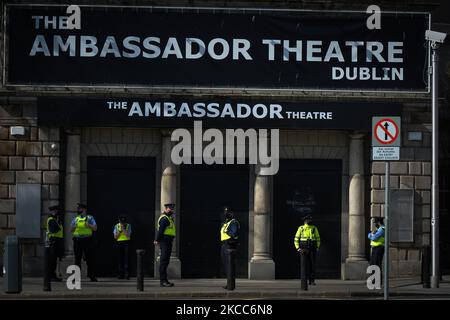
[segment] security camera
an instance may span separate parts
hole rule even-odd
[[[446,33],[443,33],[430,30],[426,30],[425,35],[425,39],[431,41],[440,43],[444,43],[447,35]]]

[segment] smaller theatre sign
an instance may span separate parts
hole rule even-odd
[[[86,98],[48,98],[40,97],[38,101],[38,124],[45,126],[51,126],[56,123],[62,126],[107,126],[140,127],[168,127],[172,128],[183,127],[192,127],[194,121],[202,121],[204,127],[225,128],[293,128],[316,129],[335,129],[370,130],[370,120],[372,116],[381,115],[399,115],[401,111],[400,104],[383,104],[371,103],[369,107],[364,103],[349,103],[291,102],[285,101],[221,99],[209,100],[196,100],[191,97],[163,100],[116,98],[112,99]]]
[[[394,90],[423,92],[427,89],[426,70],[428,59],[424,33],[429,23],[429,13],[382,13],[382,29],[368,29],[366,22],[370,15],[365,12],[233,9],[80,6],[80,14],[75,27],[71,27],[71,22],[64,6],[22,5],[7,5],[8,60],[7,85],[35,85],[157,87],[266,89],[337,90]]]

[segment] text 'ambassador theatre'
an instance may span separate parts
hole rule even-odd
[[[281,10],[262,8],[159,7],[30,5],[6,4],[5,9],[3,88],[8,90],[9,98],[2,101],[1,135],[2,139],[1,208],[8,221],[0,226],[2,235],[17,234],[21,239],[26,274],[40,274],[48,207],[57,204],[64,209],[64,233],[65,255],[70,265],[74,254],[70,226],[78,203],[86,204],[88,213],[95,217],[94,247],[97,276],[108,277],[117,274],[113,230],[119,216],[126,216],[132,227],[131,274],[135,273],[135,249],[145,249],[145,275],[158,277],[158,253],[153,245],[157,224],[165,203],[175,204],[176,232],[169,269],[170,278],[213,278],[223,276],[220,260],[220,235],[224,207],[231,208],[240,225],[237,270],[238,277],[256,279],[299,278],[299,262],[293,238],[305,215],[311,215],[320,232],[321,244],[316,263],[317,278],[365,279],[370,249],[367,237],[372,218],[383,215],[384,162],[372,161],[370,144],[373,117],[400,117],[402,142],[399,161],[391,162],[391,189],[403,190],[401,223],[392,222],[391,271],[394,275],[419,275],[421,266],[420,249],[430,242],[431,144],[427,125],[430,121],[429,92],[429,48],[423,36],[431,23],[429,12],[382,12],[381,28],[374,28],[366,11]],[[421,132],[421,140],[412,141],[407,138],[408,131]],[[13,128],[24,128],[23,134],[11,134]],[[23,190],[34,190],[23,197]]]

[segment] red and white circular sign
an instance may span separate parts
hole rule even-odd
[[[377,141],[381,143],[382,144],[388,145],[394,143],[397,139],[399,135],[399,129],[397,125],[392,119],[386,118],[377,122],[377,123],[374,128],[374,132],[373,133]]]

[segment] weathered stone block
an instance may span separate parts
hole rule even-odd
[[[371,188],[374,189],[380,189],[380,176],[376,175],[372,175],[371,178]]]
[[[408,165],[408,171],[409,175],[421,175],[422,173],[422,163],[420,162],[409,162]]]
[[[8,185],[9,193],[9,198],[15,199],[16,197],[16,186],[15,184],[13,185]]]
[[[38,169],[41,170],[49,170],[50,166],[50,158],[48,157],[39,157],[38,159],[37,157],[38,165]]]
[[[390,165],[390,170],[391,174],[405,175],[408,174],[408,163],[406,162],[391,162]],[[384,163],[383,164],[384,166]]]
[[[15,200],[13,199],[0,199],[0,213],[4,213],[2,214],[9,213],[14,213],[15,211]]]
[[[8,168],[8,157],[4,156],[0,157],[0,171],[3,170],[7,170]]]
[[[49,137],[50,140],[53,141],[59,141],[60,139],[60,132],[59,128],[50,128]]]
[[[421,208],[421,212],[418,213],[422,215],[420,216],[423,218],[430,218],[431,216],[431,205],[422,205]]]
[[[6,185],[0,185],[0,198],[8,198],[8,186]]]
[[[372,162],[371,167],[371,173],[374,174],[385,174],[385,166],[383,162]]]
[[[44,142],[43,145],[43,155],[46,156],[57,156],[59,153],[59,147],[60,147],[59,143],[53,142]]]
[[[17,156],[12,156],[14,157],[9,157],[9,169],[12,170],[23,170],[24,166],[23,165],[23,157]]]
[[[382,190],[372,190],[371,193],[371,203],[384,203],[384,191]]]
[[[59,182],[59,173],[56,171],[46,171],[48,172],[43,172],[43,183],[46,184],[58,184]]]
[[[37,156],[41,155],[42,151],[42,145],[40,142],[36,142],[18,141],[17,144],[17,155],[28,156]]]
[[[425,232],[431,232],[431,220],[426,218],[422,220],[422,231]]]
[[[412,249],[408,250],[408,260],[411,261],[419,261],[420,259],[420,251],[418,250],[417,250]]]
[[[399,176],[390,176],[390,188],[394,188],[398,189],[399,187]],[[380,184],[381,188],[384,188],[386,182],[385,180],[385,176],[381,176],[381,182]]]
[[[0,155],[4,155],[2,156],[9,155],[15,155],[16,151],[16,142],[12,141],[1,141],[0,146]]]
[[[41,185],[41,198],[44,199],[49,199],[50,194],[49,185]]]
[[[17,183],[41,183],[42,181],[42,175],[40,171],[17,171],[16,174],[16,179]]]
[[[16,228],[15,221],[15,215],[8,215],[8,228]]]
[[[15,175],[13,171],[0,171],[0,183],[6,184],[10,184],[15,183]]]
[[[55,200],[59,199],[59,185],[50,185],[50,193],[49,197],[51,200]]]
[[[9,136],[9,127],[1,126],[0,127],[0,139],[3,140],[7,140]]]
[[[50,160],[50,170],[59,170],[60,166],[59,168],[59,158],[57,157],[51,157]]]
[[[422,165],[422,174],[425,175],[430,175],[432,174],[431,170],[431,166],[432,167],[430,162],[423,162]]]
[[[24,169],[27,170],[36,170],[37,166],[37,162],[36,157],[25,157],[24,160]]]
[[[381,216],[381,205],[377,204],[371,204],[370,211],[371,209],[371,217],[377,217]]]
[[[30,140],[34,141],[38,140],[38,128],[36,127],[31,127],[30,130]]]
[[[430,204],[431,202],[431,191],[422,191],[420,192],[421,198],[421,203],[424,204]]]
[[[38,131],[38,136],[40,141],[48,141],[50,140],[49,133],[49,128],[45,127],[40,127]]]
[[[415,179],[415,185],[416,189],[427,190],[431,189],[431,177],[429,176],[416,176]]]
[[[8,222],[8,215],[4,214],[0,214],[0,228],[7,228]]]
[[[414,177],[412,176],[400,176],[400,188],[403,189],[414,189]]]

